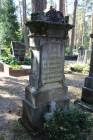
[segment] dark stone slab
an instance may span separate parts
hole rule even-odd
[[[26,51],[26,47],[25,44],[15,41],[13,41],[11,42],[12,46],[12,50],[11,51],[16,58],[24,59]]]
[[[78,55],[74,55],[70,56],[72,55],[67,55],[66,57],[65,55],[65,60],[77,60]]]
[[[85,87],[83,87],[82,90],[82,96],[81,100],[90,104],[93,104],[93,90],[89,88]]]

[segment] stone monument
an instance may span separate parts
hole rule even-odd
[[[15,41],[13,41],[11,42],[12,48],[11,50],[10,50],[13,56],[14,56],[20,61],[24,61],[25,54],[26,52],[26,48],[25,44]]]
[[[82,95],[81,100],[86,102],[90,104],[93,104],[93,41],[92,44],[92,51],[91,56],[90,69],[89,76],[85,78],[84,88],[83,86],[82,90]],[[92,34],[90,36],[93,40],[93,34]]]
[[[77,61],[81,63],[84,63],[85,49],[83,46],[80,46],[78,50],[78,57]]]
[[[91,54],[91,50],[85,50],[84,63],[85,64],[90,64]]]
[[[64,17],[62,13],[59,11],[54,10],[56,9],[52,9],[47,12],[38,12],[32,13],[31,17],[31,21],[28,21],[25,25],[29,27],[31,34],[28,36],[30,37],[31,55],[31,69],[32,67],[30,78],[30,84],[26,87],[25,92],[25,98],[23,101],[23,113],[22,118],[21,120],[23,124],[29,131],[31,134],[31,131],[38,132],[42,131],[43,121],[43,117],[45,112],[49,112],[49,105],[51,102],[55,102],[56,109],[62,106],[65,110],[67,108],[69,104],[68,93],[68,89],[65,83],[64,78],[64,56],[65,52],[66,42],[68,38],[68,32],[73,26],[68,23],[69,21],[68,17]]]

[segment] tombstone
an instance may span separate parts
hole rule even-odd
[[[10,50],[12,55],[16,57],[19,61],[24,61],[25,54],[26,52],[26,48],[25,44],[15,41],[12,41],[11,44],[12,45],[12,49]]]
[[[82,90],[82,95],[81,100],[90,104],[93,104],[93,41],[92,43],[92,51],[91,56],[90,69],[89,76],[85,78],[84,88],[83,86]],[[93,40],[93,34],[92,34],[90,36]]]
[[[35,133],[41,131],[43,126],[43,119],[44,113],[49,111],[49,105],[51,102],[55,102],[56,109],[62,106],[65,110],[67,108],[69,104],[68,93],[68,89],[64,80],[64,58],[65,52],[66,42],[68,38],[68,30],[72,29],[73,26],[68,23],[68,17],[64,17],[61,12],[60,12],[53,9],[45,13],[44,12],[40,13],[39,12],[33,13],[32,14],[31,18],[33,19],[25,24],[29,27],[31,34],[29,35],[30,39],[31,53],[31,67],[30,84],[26,87],[25,92],[25,98],[23,101],[23,113],[22,117],[21,122],[30,133],[30,135],[33,130]]]
[[[85,50],[84,60],[84,64],[90,64],[91,55],[91,51],[89,50]]]
[[[79,46],[78,53],[78,57],[77,61],[81,63],[85,63],[84,62],[85,50],[83,46],[81,46],[80,48]]]

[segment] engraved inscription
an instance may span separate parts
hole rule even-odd
[[[63,64],[64,66],[63,60],[64,62],[62,52],[62,48],[60,44],[59,45],[51,44],[51,45],[47,47],[45,46],[44,45],[44,50],[42,58],[42,82],[44,83],[48,83],[53,82],[60,81],[62,80],[63,66],[64,68]]]

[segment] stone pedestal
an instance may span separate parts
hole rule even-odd
[[[90,104],[93,104],[93,42],[92,45],[92,51],[91,56],[90,69],[89,76],[85,78],[84,88],[83,86],[82,90],[82,95],[81,100],[86,102]],[[93,38],[93,34],[92,33],[90,37]]]
[[[68,30],[70,30],[73,26],[68,24],[68,17],[64,17],[61,12],[57,12],[55,9],[51,10],[46,13],[36,13],[32,14],[32,20],[26,23],[26,24],[29,28],[31,32],[30,36],[31,56],[31,69],[32,67],[30,78],[30,83],[27,88],[26,86],[25,93],[25,98],[23,102],[23,112],[22,121],[26,128],[31,132],[32,130],[35,132],[41,131],[43,126],[43,119],[44,113],[49,111],[49,103],[54,101],[55,103],[56,101],[56,109],[62,106],[65,110],[67,108],[69,104],[68,93],[68,89],[65,83],[64,78],[64,58],[66,43],[68,36]]]

